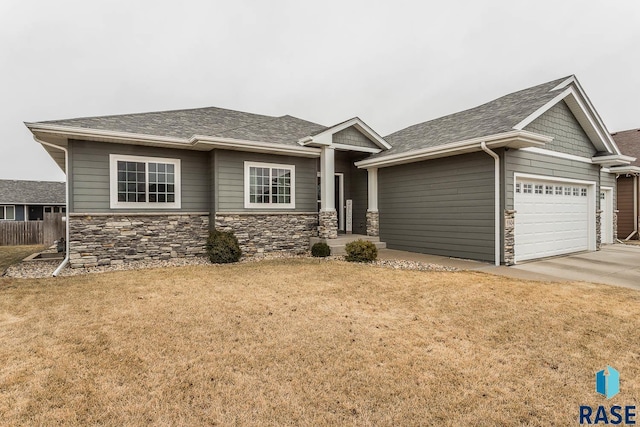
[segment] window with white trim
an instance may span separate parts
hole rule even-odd
[[[555,186],[555,195],[562,195],[563,193],[563,187],[561,186]]]
[[[524,185],[523,183],[523,193],[527,194],[531,194],[533,189],[533,185],[529,183],[525,183]]]
[[[133,208],[154,209],[181,208],[180,188],[180,160],[176,159],[119,155],[111,154],[110,159],[111,208]]]
[[[566,196],[570,196],[571,194],[571,187],[567,186],[565,187],[564,188],[564,195]]]
[[[579,194],[579,189],[576,187],[574,187],[572,188],[573,192],[573,196],[578,196]]]
[[[520,183],[516,183],[515,186],[515,192],[517,193],[521,193],[521,185]]]
[[[545,194],[548,195],[553,195],[553,186],[551,185],[545,185]]]
[[[535,194],[543,194],[543,185],[540,185],[536,184],[535,187]]]
[[[0,208],[0,220],[15,220],[15,206],[13,205],[1,205]]]
[[[295,208],[295,165],[290,165],[250,162],[244,162],[245,168],[244,174],[245,182],[245,208],[257,208],[261,209],[282,208],[292,209]]]
[[[580,191],[580,196],[582,197],[586,197],[587,195],[587,189],[585,188],[581,188]]]

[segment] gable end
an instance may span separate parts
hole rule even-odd
[[[597,150],[592,143],[582,127],[565,102],[561,101],[525,127],[525,130],[544,135],[553,137],[553,141],[546,144],[544,148],[553,151],[590,158],[596,154]]]
[[[340,144],[352,146],[369,148],[376,149],[380,148],[372,141],[355,128],[356,127],[351,126],[334,134],[332,137],[332,143],[336,144]]]

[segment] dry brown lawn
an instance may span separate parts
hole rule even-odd
[[[29,245],[25,246],[4,246],[0,247],[0,275],[10,266],[20,261],[30,255],[43,250],[45,246],[39,245]]]
[[[0,420],[6,425],[395,425],[577,425],[579,405],[640,405],[640,291],[598,285],[526,282],[478,273],[427,273],[313,260],[290,260],[222,266],[188,267],[33,280],[0,279]],[[594,373],[609,364],[621,372],[621,394],[608,401],[594,392]]]

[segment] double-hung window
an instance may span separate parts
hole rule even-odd
[[[180,190],[180,159],[130,156],[110,154],[110,202],[111,208],[131,208],[154,209],[181,208]]]
[[[245,200],[244,204],[245,208],[262,208],[271,209],[284,208],[291,209],[295,208],[295,165],[290,165],[249,162],[244,163]]]
[[[15,206],[11,205],[0,205],[0,220],[15,220]]]

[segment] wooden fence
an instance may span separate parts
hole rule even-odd
[[[44,213],[44,220],[40,221],[0,221],[0,246],[29,245],[33,245],[40,244],[48,246],[52,245],[55,241],[66,235],[66,224],[61,218],[66,214],[60,213]]]

